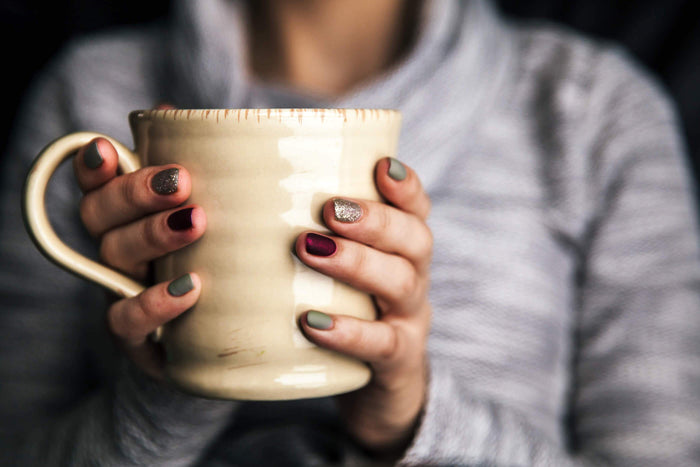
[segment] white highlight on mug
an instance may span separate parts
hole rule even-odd
[[[339,191],[339,179],[340,165],[343,149],[342,131],[343,123],[342,119],[327,119],[324,123],[331,131],[335,125],[337,132],[330,131],[323,136],[315,135],[312,140],[306,136],[292,136],[281,138],[278,143],[279,155],[289,162],[294,173],[279,182],[279,185],[291,195],[292,205],[290,209],[279,216],[292,227],[302,227],[327,231],[326,227],[313,220],[311,208],[314,196],[319,193],[325,193],[331,196]],[[294,272],[293,289],[295,311],[301,304],[314,303],[316,308],[323,312],[323,306],[332,304],[334,284],[333,279],[310,268],[294,257]],[[315,346],[294,325],[292,337],[295,347],[306,348]],[[290,316],[296,325],[297,315]]]
[[[285,386],[303,387],[305,388],[323,386],[327,380],[326,367],[322,365],[302,365],[293,367],[293,372],[284,374],[275,379],[275,382],[279,383]]]

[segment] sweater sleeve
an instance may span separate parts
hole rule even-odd
[[[571,283],[575,298],[573,327],[568,416],[559,421],[566,443],[545,435],[524,413],[500,401],[476,398],[454,370],[463,364],[457,359],[434,358],[424,416],[413,443],[403,459],[401,465],[533,465],[537,466],[598,465],[628,466],[698,465],[700,459],[700,266],[694,192],[672,108],[658,88],[622,60],[607,56],[601,64],[601,78],[589,102],[588,126],[576,130],[592,134],[585,162],[575,178],[586,179],[580,191],[585,192],[586,218],[585,227],[576,241],[577,273]]]
[[[151,380],[117,356],[111,362],[109,358],[110,339],[103,320],[107,304],[103,291],[57,268],[37,252],[23,226],[21,216],[21,190],[29,165],[42,146],[52,139],[74,130],[70,116],[69,93],[61,80],[61,74],[55,67],[36,85],[16,127],[10,151],[4,156],[0,204],[0,465],[44,466],[63,465],[192,465],[222,430],[235,407],[234,403],[196,398]],[[68,163],[58,171],[49,188],[48,211],[59,236],[72,246],[87,254],[94,254],[95,247],[82,229],[77,212],[79,194]]]

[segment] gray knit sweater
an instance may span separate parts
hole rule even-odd
[[[172,23],[109,33],[77,41],[58,56],[32,87],[2,172],[0,228],[0,465],[39,466],[68,465],[349,465],[365,463],[364,454],[346,438],[331,398],[279,403],[222,402],[194,398],[152,382],[125,363],[112,348],[103,322],[107,301],[102,291],[56,268],[34,251],[20,221],[20,196],[23,178],[35,153],[53,138],[75,130],[99,130],[129,143],[126,112],[165,101],[180,107],[396,107],[405,114],[399,156],[418,172],[435,205],[429,222],[436,238],[431,293],[434,316],[430,346],[431,371],[427,403],[415,439],[401,461],[407,465],[700,465],[700,269],[693,194],[672,108],[659,86],[619,51],[550,26],[506,24],[484,1],[433,0],[426,5],[418,42],[406,59],[382,76],[333,102],[270,83],[254,83],[246,72],[242,2],[220,0],[182,0],[175,3]],[[59,234],[77,249],[94,255],[95,246],[81,229],[77,214],[79,192],[67,166],[50,188],[49,211]]]

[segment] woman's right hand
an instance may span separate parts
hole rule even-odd
[[[89,233],[100,241],[100,256],[103,263],[142,282],[147,281],[150,261],[196,241],[205,231],[206,217],[202,208],[195,205],[183,205],[190,195],[191,179],[186,169],[177,165],[146,167],[131,173],[117,175],[118,155],[111,143],[103,138],[96,138],[80,150],[73,160],[74,172],[84,195],[80,205],[81,219]],[[201,286],[200,278],[193,272],[170,282],[152,285],[135,297],[122,299],[113,303],[107,313],[107,322],[110,330],[127,356],[143,371],[158,379],[162,378],[163,356],[160,347],[148,338],[151,333],[195,304],[200,294]]]

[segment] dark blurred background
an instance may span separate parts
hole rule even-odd
[[[24,93],[36,72],[71,38],[103,29],[156,21],[166,15],[171,1],[167,0],[0,0],[1,41],[5,66],[5,75],[1,86],[3,106],[2,121],[0,127],[0,154],[4,154],[18,106]]]
[[[700,14],[694,12],[697,0],[496,0],[505,15],[523,19],[543,19],[560,23],[594,37],[619,42],[641,62],[660,78],[677,104],[683,123],[695,176],[700,180]],[[0,0],[0,19],[2,23],[2,40],[6,73],[2,89],[5,106],[0,133],[0,150],[4,151],[18,104],[28,84],[38,69],[71,37],[105,28],[156,21],[167,13],[171,0]]]

